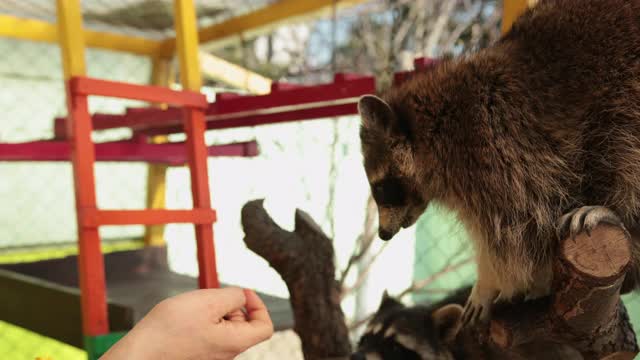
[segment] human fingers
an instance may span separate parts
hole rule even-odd
[[[247,318],[250,325],[268,335],[267,338],[270,337],[273,332],[273,324],[266,306],[260,297],[252,290],[244,289],[244,293],[246,301],[245,307],[247,312]]]
[[[242,289],[233,287],[227,288],[203,290],[206,294],[205,301],[212,307],[213,315],[221,318],[229,314],[241,309],[245,306],[246,300],[245,294]]]
[[[225,316],[224,318],[229,321],[239,321],[246,322],[247,318],[245,312],[240,309],[233,311]]]

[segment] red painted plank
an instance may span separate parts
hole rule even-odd
[[[426,57],[419,57],[421,58],[416,58],[414,61],[414,69],[419,70],[424,70],[429,69],[433,67],[437,64],[439,60],[437,59]]]
[[[209,146],[209,156],[220,157],[254,157],[259,155],[259,150],[258,145],[256,141],[250,141],[248,142],[244,142],[213,146]]]
[[[363,78],[341,83],[334,83],[311,86],[290,90],[280,91],[265,95],[235,98],[212,103],[207,111],[208,116],[234,113],[255,111],[274,108],[301,105],[315,103],[328,102],[348,99],[352,99],[356,102],[359,96],[375,91],[375,83],[374,78]]]
[[[229,92],[218,92],[220,93],[216,93],[216,101],[220,101],[227,100],[232,98],[236,98],[244,96],[252,96],[250,95],[246,95],[237,93]]]
[[[205,120],[203,111],[192,109],[185,109],[184,120],[184,126],[187,137],[187,148],[188,152],[192,195],[194,207],[199,208],[211,208],[211,201],[209,185],[209,175],[204,138],[205,128]],[[200,289],[209,288],[216,288],[220,286],[217,271],[213,226],[209,224],[200,223],[195,225],[199,277],[198,281]]]
[[[95,144],[95,155],[97,161],[115,161],[161,163],[177,166],[187,164],[187,154],[184,143],[151,144],[131,141],[114,142]],[[70,161],[70,144],[65,141],[36,141],[26,143],[0,144],[0,161]],[[208,156],[223,157],[249,157],[259,155],[256,141],[245,142],[210,146],[207,150]]]
[[[297,110],[279,113],[272,113],[244,116],[235,118],[216,120],[215,116],[207,117],[207,130],[232,128],[237,127],[246,127],[287,122],[302,121],[308,120],[323,119],[334,117],[353,115],[357,114],[357,103],[348,103],[344,104],[322,107]]]
[[[104,267],[104,262],[100,245],[100,236],[97,228],[86,228],[78,225],[78,268],[79,284],[81,292],[81,306],[83,326],[83,335],[88,336],[102,335],[109,332],[106,299],[106,289]],[[81,224],[80,212],[84,209],[96,208],[95,179],[94,173],[95,151],[91,136],[92,130],[92,123],[88,108],[88,100],[86,95],[76,94],[68,81],[66,85],[67,95],[67,106],[70,119],[67,123],[68,137],[73,139],[70,150],[73,169],[76,215],[78,224]]]
[[[145,101],[149,102],[164,103],[180,106],[184,106],[204,109],[207,105],[206,96],[198,92],[186,91],[176,91],[163,87],[144,85],[140,85],[82,77],[73,77],[70,81],[71,90],[77,94],[88,96],[92,95]]]
[[[182,116],[182,109],[173,107],[165,110],[154,108],[148,108],[144,110],[138,110],[124,114],[102,114],[98,113],[93,115],[94,129],[99,130],[128,127],[134,130],[139,129],[145,129],[151,127],[163,125],[165,126],[181,124]],[[65,126],[66,118],[57,118],[54,127],[56,139],[65,139],[66,137],[62,131]]]
[[[393,80],[393,86],[398,86],[404,82],[408,80],[413,76],[415,72],[413,71],[400,71],[402,72],[398,72],[394,73]]]
[[[351,81],[361,79],[370,78],[370,76],[362,75],[363,74],[347,73],[336,73],[334,76],[334,82],[338,83],[341,82]]]
[[[299,89],[303,87],[302,85],[288,83],[282,82],[272,82],[270,89],[271,93],[279,91],[285,91],[290,90]]]
[[[237,118],[219,120],[215,120],[214,116],[208,116],[206,126],[208,130],[256,126],[288,122],[312,120],[343,116],[353,115],[357,115],[357,103],[346,104],[324,107],[291,111],[287,112],[244,116]],[[180,133],[184,131],[182,126],[173,126],[169,127],[155,128],[143,130],[143,133],[149,135],[156,135],[176,133]]]
[[[310,86],[283,88],[269,95],[251,96],[230,95],[219,97],[217,102],[211,104],[206,112],[207,129],[213,129],[252,126],[289,121],[296,121],[357,114],[357,101],[361,95],[375,93],[375,83],[373,78],[350,74],[337,74],[335,83]],[[128,127],[145,134],[166,134],[183,132],[181,110],[176,108],[165,110],[150,108],[145,110],[137,109],[123,115],[111,115],[95,114],[94,119],[94,129],[105,129],[119,127]]]
[[[67,138],[67,119],[65,118],[55,118],[54,121],[54,139],[57,140],[62,140]]]
[[[177,223],[209,224],[209,226],[216,221],[216,214],[214,210],[210,209],[172,210],[160,209],[125,210],[101,210],[95,209],[81,209],[81,223],[83,227],[89,228],[93,228],[104,225],[147,225]]]

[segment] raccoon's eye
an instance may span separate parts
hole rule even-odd
[[[372,191],[374,199],[378,205],[387,206],[402,206],[406,205],[406,193],[404,185],[400,179],[394,178],[388,178],[377,183],[372,186]]]

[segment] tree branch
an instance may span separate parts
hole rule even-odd
[[[334,252],[332,242],[308,214],[300,210],[295,211],[295,230],[291,232],[282,229],[273,221],[264,208],[262,199],[249,202],[243,207],[241,217],[245,235],[244,241],[248,248],[266,260],[281,276],[288,287],[295,320],[294,330],[300,337],[305,360],[314,360],[350,356],[351,347],[343,313],[340,306],[340,290],[335,279]]]
[[[624,306],[620,299],[619,293],[625,273],[631,260],[630,237],[620,228],[602,224],[595,228],[590,235],[582,233],[575,240],[567,239],[560,244],[559,257],[554,265],[553,296],[507,307],[496,312],[490,325],[490,338],[495,346],[501,350],[518,352],[518,348],[534,342],[549,342],[568,345],[581,354],[584,359],[602,359],[611,356],[616,359],[633,359],[638,352],[635,335]]]

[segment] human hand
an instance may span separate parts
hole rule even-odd
[[[253,290],[234,288],[206,289],[189,292],[167,299],[157,305],[122,339],[117,343],[103,356],[101,360],[138,359],[202,359],[225,360],[232,359],[250,347],[271,337],[273,333],[273,325],[265,305]]]

